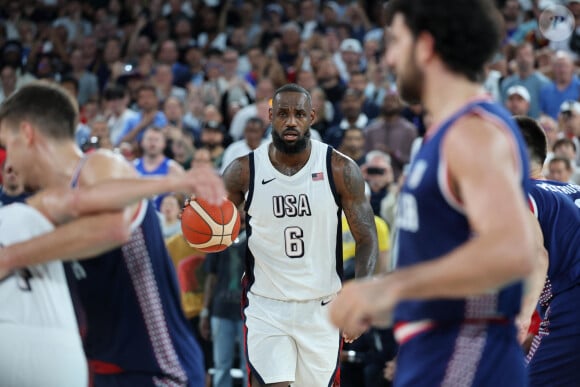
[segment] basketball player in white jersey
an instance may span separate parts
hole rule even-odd
[[[52,386],[84,387],[88,384],[87,365],[63,268],[61,261],[53,261],[0,274],[0,337],[0,385],[5,387]],[[118,210],[140,199],[164,192],[168,189],[172,191],[194,191],[200,177],[198,169],[179,177],[168,177],[160,179],[126,179],[112,180],[76,190],[65,188],[45,190],[28,199],[28,204],[17,203],[0,208],[0,244],[5,247],[52,231],[55,224],[61,224],[76,217],[101,212]],[[70,222],[72,226],[81,227],[85,219]]]
[[[327,305],[341,289],[342,263],[341,226],[341,209],[345,213],[356,243],[356,277],[362,277],[372,274],[378,252],[378,243],[372,210],[364,195],[364,181],[357,165],[350,159],[325,144],[310,139],[310,126],[316,116],[309,92],[296,84],[288,84],[275,91],[270,116],[272,124],[272,143],[263,145],[251,153],[232,162],[223,175],[230,200],[239,205],[245,202],[248,245],[244,282],[244,316],[248,362],[251,386],[328,386],[339,382],[337,373],[340,338],[339,330],[331,326],[326,317]],[[351,341],[363,332],[343,332],[344,339]]]

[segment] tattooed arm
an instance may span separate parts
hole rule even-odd
[[[369,202],[364,195],[364,180],[359,168],[354,162],[338,152],[334,151],[332,155],[331,165],[334,179],[345,215],[347,219],[351,232],[356,242],[355,259],[355,275],[357,278],[369,276],[373,274],[378,254],[378,242],[373,212]]]
[[[229,200],[236,204],[239,207],[245,202],[245,195],[248,190],[250,177],[249,156],[244,156],[235,160],[227,167],[222,176],[224,181]]]

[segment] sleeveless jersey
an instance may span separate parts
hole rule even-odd
[[[580,186],[576,185],[544,180],[533,180],[529,195],[531,208],[539,223],[544,237],[544,246],[548,252],[550,259],[547,277],[547,283],[540,301],[542,307],[547,306],[547,302],[554,296],[570,288],[580,284],[580,214]]]
[[[124,373],[151,375],[151,385],[176,386],[202,386],[205,379],[202,353],[189,328],[188,323],[181,309],[180,298],[175,271],[165,246],[156,212],[150,201],[142,201],[137,216],[133,221],[131,238],[125,245],[91,259],[68,263],[67,274],[75,285],[70,288],[76,292],[87,321],[87,330],[84,341],[85,351],[90,363],[107,364],[106,368],[118,370]],[[76,184],[84,161],[81,162],[72,182],[73,188]]]
[[[144,176],[166,176],[169,172],[169,165],[171,160],[169,158],[165,158],[159,166],[155,169],[151,171],[146,170],[144,165],[143,158],[139,158],[134,161],[134,165],[139,175]]]
[[[448,181],[448,171],[445,158],[441,151],[443,141],[450,127],[460,118],[466,115],[476,115],[495,124],[511,138],[514,155],[518,163],[521,189],[527,194],[528,181],[527,177],[528,165],[526,148],[515,124],[507,112],[496,104],[481,99],[469,103],[441,124],[430,138],[427,137],[412,164],[398,200],[397,218],[395,223],[397,227],[393,256],[398,267],[404,267],[437,258],[448,253],[467,242],[473,235],[461,205],[451,192]],[[476,318],[511,318],[519,312],[522,287],[519,282],[491,293],[463,299],[449,299],[406,301],[399,304],[395,311],[395,320],[403,322],[430,319],[437,321],[457,321]]]
[[[250,185],[246,197],[248,248],[245,271],[250,291],[260,296],[280,300],[302,301],[323,298],[339,291],[341,284],[342,269],[341,212],[340,202],[334,184],[331,165],[332,147],[311,139],[311,153],[309,159],[302,169],[292,176],[286,176],[273,167],[268,154],[269,144],[265,144],[249,154],[250,170]]]
[[[62,264],[59,260],[51,262],[17,270],[14,274],[0,281],[0,323],[8,323],[42,327],[61,328],[67,330],[78,336],[77,325],[68,287]],[[28,240],[32,238],[52,231],[54,227],[49,220],[34,208],[22,203],[16,203],[0,208],[0,244],[4,246]]]

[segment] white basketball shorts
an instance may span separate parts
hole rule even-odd
[[[88,383],[88,373],[86,360],[78,331],[36,326],[20,326],[0,321],[0,375],[0,387],[86,387]]]
[[[330,324],[327,317],[327,305],[332,298],[304,301],[283,301],[266,298],[247,292],[248,305],[244,310],[246,330],[246,347],[251,373],[262,383],[291,382],[293,387],[331,386],[337,373],[341,338],[339,330]]]

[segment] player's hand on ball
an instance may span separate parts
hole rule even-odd
[[[187,185],[186,189],[197,197],[201,198],[214,205],[220,205],[227,195],[222,178],[218,175],[211,165],[200,164],[191,168],[184,177],[182,177]]]

